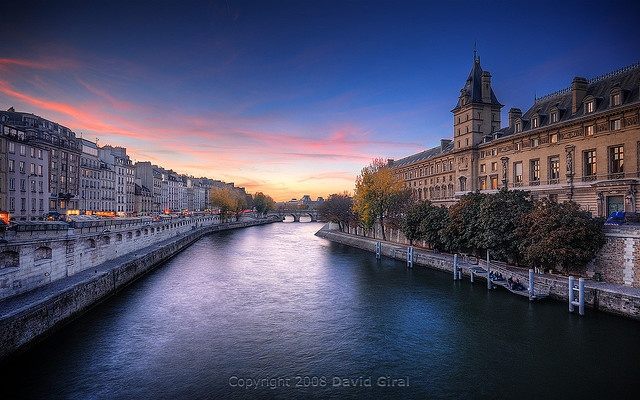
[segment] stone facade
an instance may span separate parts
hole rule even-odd
[[[613,72],[590,80],[575,77],[571,87],[537,99],[532,107],[523,114],[519,108],[510,108],[508,126],[501,127],[500,111],[502,107],[491,88],[491,75],[481,68],[479,58],[474,58],[473,68],[453,110],[453,140],[444,139],[438,147],[392,162],[398,178],[414,191],[416,200],[428,200],[438,204],[451,205],[464,194],[473,191],[492,193],[503,187],[530,191],[534,199],[546,197],[554,201],[574,200],[595,216],[607,216],[615,211],[638,212],[637,192],[640,180],[640,63]]]
[[[61,222],[17,224],[15,230],[5,232],[4,243],[0,243],[0,299],[7,298],[73,275],[156,243],[189,232],[197,227],[217,225],[221,222],[218,215],[205,215],[197,217],[168,217],[153,221],[149,218],[111,219],[90,219],[76,223],[75,228]]]
[[[587,274],[592,275],[597,274],[604,281],[611,283],[635,287],[640,288],[640,225],[624,225],[615,227],[611,226],[606,227],[606,235],[607,241],[592,264],[588,267]]]

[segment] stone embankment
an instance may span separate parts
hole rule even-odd
[[[587,279],[585,283],[585,306],[588,308],[640,321],[640,288],[591,280]],[[378,239],[374,239],[337,231],[329,228],[326,224],[316,235],[334,242],[376,253],[376,244],[380,243],[381,255],[399,260],[406,261],[407,257],[407,245],[391,242],[384,242]],[[453,278],[453,255],[441,253],[435,253],[428,249],[415,248],[413,264],[427,267],[450,273]],[[549,287],[549,298],[568,303],[569,291],[568,277],[552,274],[543,274],[535,273],[534,278],[534,284]],[[527,276],[529,270],[492,262],[492,265],[521,276]],[[476,277],[482,279],[482,275]],[[482,260],[477,261],[482,264]]]
[[[0,362],[4,362],[40,341],[134,281],[160,264],[178,253],[205,235],[224,230],[240,228],[274,222],[274,220],[250,220],[232,223],[217,224],[186,230],[172,237],[152,244],[69,276],[39,287],[27,292],[0,301]]]

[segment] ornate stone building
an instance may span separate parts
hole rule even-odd
[[[451,205],[461,196],[471,191],[490,193],[503,188],[529,190],[534,199],[546,197],[554,201],[574,200],[595,216],[606,216],[615,211],[638,212],[638,188],[640,184],[640,63],[589,80],[575,77],[570,87],[540,98],[524,114],[519,108],[510,108],[508,115],[508,126],[501,127],[500,111],[502,107],[491,87],[491,75],[480,67],[480,58],[474,57],[474,64],[453,110],[453,140],[442,140],[440,146],[393,162],[397,176],[413,189],[417,200],[429,200],[437,204]]]

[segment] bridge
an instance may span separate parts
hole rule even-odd
[[[318,211],[314,209],[282,209],[280,210],[273,210],[268,212],[266,216],[275,216],[283,220],[288,216],[292,216],[295,222],[300,222],[300,217],[310,217],[311,222],[318,222]]]

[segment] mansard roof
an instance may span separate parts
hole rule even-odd
[[[516,133],[513,126],[503,127],[492,135],[485,138],[484,143],[495,139],[516,134],[523,134],[532,130],[546,127],[600,113],[615,107],[622,107],[640,101],[640,62],[632,65],[589,80],[587,82],[586,92],[583,100],[576,109],[576,113],[572,113],[572,107],[573,95],[571,87],[563,89],[536,99],[534,103],[521,117],[521,131]],[[617,91],[621,94],[621,104],[617,106],[611,105],[611,94]],[[584,101],[594,99],[594,110],[585,115]],[[538,116],[538,127],[533,129],[531,120]],[[551,112],[557,112],[557,122],[551,122]]]
[[[393,162],[393,167],[396,168],[408,165],[441,155],[454,149],[454,145],[452,141],[444,141],[440,146],[426,150],[416,154],[397,160]]]
[[[464,103],[460,99],[452,111],[453,112],[461,108],[465,104],[474,103],[483,103],[482,98],[482,85],[481,87],[483,70],[480,64],[480,57],[474,57],[474,64],[466,81],[464,86],[461,90],[461,98],[466,95],[466,102]],[[503,106],[498,101],[493,89],[491,88],[491,104]]]

